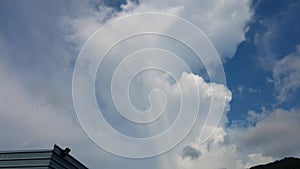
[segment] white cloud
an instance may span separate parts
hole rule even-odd
[[[264,156],[260,154],[250,154],[249,156],[248,154],[247,162],[243,165],[242,165],[243,167],[241,168],[248,168],[259,165],[264,164],[266,164],[274,161],[274,159],[272,157]]]
[[[157,0],[153,1],[141,0],[139,6],[134,10],[139,12],[152,10],[159,11],[170,11],[172,9],[180,9],[175,11],[174,15],[175,14],[182,17],[187,19],[204,31],[212,41],[215,46],[220,54],[224,58],[231,58],[236,50],[236,46],[244,39],[244,29],[247,22],[251,16],[250,7],[249,5],[250,1],[238,1],[234,0],[228,1],[209,1],[205,1],[189,0],[185,1],[179,0],[171,0],[162,2]]]
[[[261,89],[260,88],[256,88],[250,87],[248,90],[249,93],[257,93],[261,92]]]
[[[299,110],[295,109],[289,111],[281,109],[276,109],[270,112],[263,108],[262,107],[262,112],[258,113],[250,110],[248,113],[247,121],[240,126],[234,126],[227,128],[220,126],[215,133],[210,141],[204,144],[200,144],[195,141],[190,141],[185,145],[193,148],[193,152],[200,152],[197,158],[183,158],[182,154],[183,146],[181,149],[177,150],[179,155],[176,156],[177,165],[173,165],[179,168],[185,168],[194,169],[199,168],[199,166],[205,166],[205,168],[249,168],[256,165],[268,163],[287,156],[300,156],[300,150],[299,152],[300,145],[298,141],[299,136],[299,127],[300,115]]]
[[[91,7],[88,2],[82,1],[74,3],[72,12],[70,16],[66,16],[62,21],[62,25],[65,25],[68,32],[71,30],[71,34],[66,38],[71,41],[72,41],[79,46],[79,50],[83,44],[88,38],[93,33],[108,19],[113,19],[113,16],[121,16],[129,13],[154,11],[170,13],[180,16],[190,21],[202,30],[210,39],[223,59],[229,58],[233,57],[236,48],[239,43],[244,40],[244,33],[246,24],[250,19],[252,14],[250,8],[250,1],[244,1],[232,0],[224,2],[216,0],[212,1],[202,1],[192,0],[184,1],[180,0],[158,1],[151,1],[144,0],[139,1],[139,5],[129,2],[121,7],[124,11],[119,13],[111,8],[104,6],[97,7],[100,9],[95,10],[95,7]],[[137,26],[145,24],[142,22],[149,22],[144,20],[132,27],[132,29]]]
[[[298,11],[299,3],[298,1],[291,1],[291,2],[283,4],[281,8],[277,12],[271,13],[268,15],[258,12],[257,15],[253,17],[254,25],[255,25],[261,28],[260,31],[255,31],[253,38],[254,38],[254,42],[257,48],[259,61],[261,62],[263,68],[269,71],[272,71],[275,62],[279,59],[283,57],[286,52],[290,52],[292,48],[296,46],[298,42],[293,39],[299,35],[298,30],[299,28],[297,24],[294,24],[294,21],[298,16],[296,11]],[[257,2],[254,8],[258,8],[254,10],[262,11],[267,5],[262,2]],[[284,41],[287,37],[288,41]],[[289,24],[291,26],[285,26]],[[249,37],[250,42],[251,41]]]
[[[299,150],[300,146],[299,139],[300,135],[299,130],[300,125],[299,123],[300,119],[300,115],[299,110],[291,110],[289,111],[281,109],[275,109],[274,111],[270,112],[268,116],[263,118],[254,125],[240,131],[240,137],[237,141],[241,148],[254,152],[259,152],[264,155],[277,158],[294,155],[299,156],[300,154]]]
[[[256,123],[265,119],[267,115],[265,111],[265,108],[262,109],[264,110],[260,113],[256,113],[256,112],[251,110],[249,111],[248,112],[247,122],[251,124],[252,126],[252,124],[256,124]]]
[[[177,150],[180,154],[169,154],[170,161],[176,161],[170,165],[165,164],[163,168],[165,167],[183,169],[197,169],[202,166],[209,169],[229,168],[242,169],[249,168],[256,165],[270,162],[274,160],[274,158],[266,156],[261,154],[257,154],[241,152],[236,144],[231,141],[231,137],[225,129],[219,126],[214,135],[210,141],[204,144],[199,144],[199,142],[190,142],[186,146],[182,148]],[[184,151],[186,147],[190,147],[190,154],[183,156]]]
[[[278,94],[277,97],[279,103],[285,102],[285,101],[289,100],[300,87],[300,46],[296,46],[296,51],[284,57],[280,60],[276,61],[273,70],[273,76],[275,88],[276,89]]]
[[[60,88],[64,88],[63,92],[59,89],[60,92],[50,92],[50,89],[45,86],[41,86],[42,89],[35,89],[36,86],[28,85],[27,82],[36,80],[32,76],[36,74],[22,74],[8,64],[5,59],[0,57],[0,79],[1,83],[0,94],[0,150],[7,150],[40,149],[51,149],[53,144],[57,144],[63,148],[67,147],[71,148],[71,155],[91,168],[97,168],[100,162],[109,168],[119,168],[125,165],[131,168],[134,166],[144,166],[148,161],[133,162],[130,160],[117,157],[110,154],[95,146],[93,142],[88,139],[77,120],[75,110],[74,112],[72,101],[72,96],[65,92],[64,84],[55,84]],[[9,52],[0,46],[0,53],[9,56]],[[37,90],[43,90],[42,94],[37,94]],[[150,160],[150,164],[155,162],[155,160]],[[6,43],[0,40],[1,45]],[[43,91],[48,89],[48,93]],[[117,164],[114,162],[118,160]]]
[[[47,146],[58,142],[64,144],[72,140],[75,142],[81,137],[83,133],[78,132],[79,127],[75,120],[75,116],[63,111],[69,111],[67,105],[64,110],[60,105],[66,103],[61,97],[56,98],[56,103],[60,101],[65,103],[57,104],[54,103],[46,97],[40,97],[34,94],[24,83],[13,70],[8,69],[6,65],[1,62],[0,71],[1,88],[0,89],[0,117],[1,121],[0,126],[0,137],[1,135],[0,143],[2,150],[13,147],[14,149],[17,144],[19,148],[23,148]]]
[[[67,15],[62,16],[59,20],[59,24],[63,32],[65,32],[65,40],[70,43],[74,45],[74,50],[79,51],[88,38],[96,31],[100,28],[107,19],[116,15],[116,11],[113,8],[102,5],[96,5],[87,0],[82,1],[73,1],[68,9]]]
[[[183,74],[181,78],[179,83],[183,85],[183,94],[191,95],[188,93],[196,91],[191,84],[195,79],[198,85],[200,96],[200,105],[201,109],[199,112],[199,116],[196,122],[196,125],[187,138],[174,149],[167,153],[162,155],[159,159],[160,168],[189,168],[187,169],[199,168],[199,166],[205,166],[205,168],[218,168],[226,166],[229,168],[236,168],[238,157],[235,146],[225,143],[228,141],[226,137],[227,133],[225,131],[223,127],[211,126],[207,126],[209,127],[216,128],[215,132],[212,138],[207,143],[201,144],[197,141],[200,134],[202,125],[209,107],[211,98],[215,96],[214,102],[217,102],[217,104],[221,104],[225,93],[226,97],[226,108],[231,100],[231,92],[222,85],[213,84],[207,83],[200,77],[196,75],[190,74]],[[220,126],[225,125],[226,121],[226,113],[229,109],[228,108],[224,110],[224,118],[219,122]],[[176,97],[176,92],[172,91],[175,89],[161,88],[165,91],[170,92],[171,97]],[[172,101],[167,104],[173,104],[177,103]],[[159,80],[149,79],[156,82]],[[169,83],[164,80],[164,83]],[[193,103],[193,100],[188,101]],[[212,114],[217,112],[211,112]]]
[[[182,157],[177,155],[176,164],[172,167],[177,168],[175,167],[182,169],[186,168],[187,169],[196,169],[202,166],[208,169],[225,168],[238,168],[238,164],[239,158],[235,145],[231,144],[226,144],[227,139],[226,141],[225,139],[227,134],[224,129],[225,128],[219,127],[216,131],[211,141],[208,142],[204,144],[200,144],[197,142],[193,142],[189,144],[192,147],[202,153],[201,154],[197,159],[182,158]]]
[[[97,149],[88,141],[74,118],[75,112],[70,113],[69,105],[62,105],[61,100],[63,94],[41,98],[36,96],[32,89],[28,89],[11,70],[1,64],[0,78],[1,82],[0,95],[0,107],[1,115],[0,132],[1,136],[0,143],[6,148],[19,146],[21,148],[25,147],[47,146],[56,142],[75,145],[80,159],[84,159],[90,162],[92,168],[97,167],[99,159],[109,168],[116,168],[116,166],[133,166],[153,168],[180,168],[197,169],[202,166],[206,168],[243,168],[272,160],[272,158],[258,153],[254,154],[241,153],[236,144],[231,142],[231,137],[225,129],[231,96],[230,91],[223,85],[205,82],[203,78],[191,73],[184,73],[179,80],[184,86],[184,93],[195,92],[191,83],[196,79],[200,91],[201,103],[201,115],[198,120],[198,124],[204,121],[205,113],[209,108],[210,98],[215,97],[214,101],[221,102],[225,94],[226,101],[224,115],[219,125],[209,126],[217,129],[212,138],[204,144],[199,144],[198,137],[201,131],[201,125],[196,126],[186,140],[173,150],[157,158],[137,161],[115,157]],[[135,12],[156,11],[172,13],[185,18],[195,24],[205,32],[213,42],[223,59],[232,57],[238,43],[244,39],[244,28],[251,15],[249,1],[240,1],[236,0],[226,1],[201,1],[191,0],[187,1],[175,0],[176,1],[140,1],[139,5],[129,3],[121,7],[124,11],[119,13],[112,8],[100,5],[95,8],[87,1],[76,1],[71,7],[71,13],[60,20],[61,25],[66,34],[66,40],[75,45],[75,50],[79,51],[81,47],[88,38],[93,33],[108,20],[129,13]],[[159,73],[154,79],[151,73],[141,79],[150,90],[153,86],[159,87],[170,96],[169,102],[171,106],[167,108],[167,112],[172,112],[177,102],[178,88]],[[257,133],[266,133],[265,129],[273,120],[280,124],[278,119],[284,119],[282,125],[284,126],[289,122],[299,127],[290,120],[276,114],[268,120],[251,111],[249,115],[251,121],[255,121],[257,125],[244,131],[249,134],[249,141],[244,141],[246,146],[253,146],[252,140],[257,137]],[[147,134],[157,133],[170,122],[174,115],[171,115],[158,125],[153,125]],[[265,147],[264,153],[268,155],[273,153],[264,142],[259,142],[260,147]],[[134,97],[148,96],[149,93],[140,89]],[[286,73],[286,70],[274,70],[274,75]],[[286,128],[281,126],[286,136],[293,137]],[[137,105],[144,106],[146,100],[137,100]],[[277,63],[280,65],[294,59],[287,59]],[[154,41],[148,43],[163,44],[164,41]],[[276,147],[279,143],[272,142],[269,147]],[[140,133],[141,129],[133,129],[132,132]],[[285,82],[280,81],[278,87],[282,87]],[[66,62],[70,62],[70,58],[63,58]],[[269,130],[276,134],[275,128]],[[296,68],[288,66],[290,71]],[[109,112],[111,105],[106,105]],[[140,21],[141,25],[148,21]],[[285,151],[292,147],[284,147]],[[101,96],[105,98],[105,91]],[[159,100],[159,96],[153,98]],[[292,142],[294,146],[299,146]],[[136,90],[139,87],[137,83]]]
[[[270,162],[273,158],[258,153],[256,154],[245,152],[243,153],[239,150],[238,145],[231,141],[231,137],[228,133],[225,128],[227,114],[225,113],[230,109],[226,109],[224,113],[224,118],[220,121],[220,125],[216,129],[215,133],[209,141],[203,144],[198,143],[198,138],[202,126],[200,125],[205,115],[199,116],[198,123],[186,139],[174,149],[167,153],[162,155],[158,158],[159,164],[159,168],[197,169],[200,166],[204,166],[209,169],[222,168],[234,168],[238,169],[253,166],[258,164]],[[191,74],[183,74],[179,81],[184,87],[183,92],[188,95],[195,90],[191,84],[196,79],[200,91],[202,108],[201,106],[200,114],[204,114],[208,107],[209,98],[215,97],[220,99],[224,96],[220,91],[224,91],[224,85],[219,85],[207,83],[199,76]],[[153,88],[152,86],[159,88],[172,98],[176,98],[178,94],[176,86],[170,84],[165,75],[161,75],[152,72],[140,79],[146,87]],[[167,119],[161,124],[156,124],[152,126],[148,134],[156,130],[164,127],[170,123]],[[248,113],[252,121],[260,121],[265,118],[261,115],[259,115],[252,111]],[[143,98],[144,95],[148,96],[148,90],[138,90],[138,95],[133,97]],[[171,105],[171,109],[167,109],[166,113],[174,112],[172,105],[175,105],[178,100],[172,99],[167,102]],[[225,88],[227,91],[226,105],[228,106],[231,99],[231,93]],[[244,131],[239,131],[238,134],[240,134]],[[126,70],[122,72],[126,75]],[[218,99],[214,100],[218,103]],[[141,133],[141,130],[136,131]],[[210,127],[216,127],[215,125]],[[172,140],[173,138],[168,138]],[[156,74],[156,76],[152,75]]]
[[[211,40],[224,60],[233,56],[237,46],[244,38],[244,29],[247,22],[251,16],[249,1],[244,1],[232,0],[227,2],[219,1],[201,1],[191,0],[187,1],[175,0],[168,1],[140,1],[138,5],[131,3],[122,6],[123,11],[117,12],[110,8],[104,7],[96,11],[85,3],[79,3],[80,11],[71,11],[77,15],[66,16],[69,27],[65,29],[72,29],[67,38],[71,42],[75,43],[78,51],[88,38],[100,26],[104,24],[106,20],[116,18],[108,16],[121,16],[129,13],[155,11],[172,13],[187,19],[204,31]],[[184,90],[187,94],[194,91],[190,84],[190,79],[198,81],[201,98],[201,111],[203,114],[198,118],[198,123],[203,124],[205,113],[209,108],[209,98],[216,97],[215,101],[218,102],[218,94],[224,98],[224,90],[227,91],[225,110],[223,118],[219,126],[208,126],[217,129],[211,141],[204,144],[199,144],[197,139],[201,131],[201,125],[196,126],[186,140],[173,150],[163,155],[158,158],[160,168],[187,168],[192,169],[201,166],[205,166],[205,168],[242,168],[248,165],[271,159],[260,155],[246,155],[239,152],[236,145],[229,142],[229,136],[225,129],[227,117],[226,113],[229,109],[229,103],[231,99],[231,94],[225,86],[212,83],[207,83],[200,77],[189,72],[191,74],[184,74],[180,79],[181,83],[189,90]],[[140,84],[149,89],[144,88],[133,94],[132,98],[137,98],[135,104],[139,107],[145,107],[149,93],[148,91],[154,87],[158,87],[171,96],[168,102],[172,107],[167,107],[166,112],[173,112],[174,107],[177,103],[176,97],[178,94],[176,86],[172,86],[165,77],[155,73],[149,73],[148,76],[144,73],[143,78],[139,79],[141,83],[135,85],[136,89],[140,89]],[[151,135],[158,132],[171,122],[172,115],[159,123],[161,124],[152,125],[151,129],[144,133]],[[109,88],[104,87],[100,94],[100,100],[105,102],[105,98],[110,92]],[[145,43],[152,43],[159,44],[163,49],[164,41],[149,38]],[[123,54],[141,45],[136,42],[128,46]],[[132,25],[132,29],[144,25],[149,21],[141,20],[138,24]],[[112,104],[109,102],[104,104],[107,112],[112,111]],[[141,133],[141,129],[131,128],[131,132],[136,133]],[[150,59],[143,60],[145,63],[150,62],[156,62]],[[190,157],[192,158],[183,158],[183,154]],[[66,24],[66,21],[62,21],[62,25]],[[127,128],[121,125],[121,128],[125,129]],[[191,147],[188,150],[184,147]],[[119,60],[115,59],[112,63]],[[111,71],[107,69],[106,73]],[[168,64],[172,65],[173,61]],[[126,68],[130,69],[130,65]]]
[[[231,93],[224,85],[205,82],[203,78],[190,72],[181,74],[179,80],[183,85],[183,92],[188,95],[195,91],[195,86],[191,85],[195,80],[200,93],[201,111],[197,124],[188,137],[179,146],[167,153],[156,158],[137,161],[115,157],[95,148],[83,133],[74,117],[75,113],[69,109],[71,96],[67,96],[69,100],[65,102],[63,98],[64,93],[45,97],[40,97],[35,94],[35,85],[28,89],[16,74],[1,61],[0,66],[0,79],[1,83],[0,94],[0,137],[1,148],[17,148],[42,146],[57,143],[78,145],[75,148],[81,151],[79,159],[85,159],[92,164],[91,168],[98,167],[99,158],[107,168],[118,168],[126,166],[141,168],[179,168],[196,169],[200,167],[211,168],[243,168],[271,161],[274,157],[293,154],[298,154],[299,145],[297,141],[299,137],[299,110],[293,110],[289,111],[277,109],[268,116],[263,113],[259,114],[250,110],[248,120],[251,125],[248,129],[238,128],[228,132],[225,126],[231,98]],[[94,6],[87,1],[77,1],[71,4],[70,11],[60,19],[60,23],[66,34],[66,41],[75,45],[75,51],[79,51],[86,40],[101,26],[106,22],[119,16],[134,12],[157,11],[175,14],[187,19],[204,31],[212,41],[224,60],[233,56],[237,46],[244,38],[244,28],[251,15],[249,1],[232,0],[226,1],[168,0],[164,1],[158,0],[149,1],[141,0],[139,5],[129,2],[121,7],[124,11],[118,12],[112,8],[101,5]],[[279,92],[278,100],[284,100],[299,87],[299,47],[296,52],[287,56],[276,63],[273,73],[274,83]],[[159,87],[170,96],[168,102],[171,106],[167,107],[166,113],[174,112],[178,101],[178,86],[172,84],[164,74],[157,74],[153,72],[142,76],[141,81],[144,87],[137,83],[134,88],[139,90],[131,97],[136,98],[136,105],[143,108],[147,107],[148,91],[154,87]],[[224,114],[219,125],[208,126],[208,128],[216,128],[215,132],[211,140],[203,144],[198,143],[198,137],[212,97],[220,104],[217,110],[222,108],[222,99],[226,98]],[[174,117],[174,113],[163,119],[159,124],[154,125],[146,132],[141,129],[119,126],[125,130],[130,128],[132,133],[137,134],[142,133],[148,135],[156,134],[166,127]],[[145,43],[163,45],[164,41],[149,38]],[[104,88],[104,92],[99,95],[104,101],[110,89]],[[132,25],[132,29],[148,22],[142,20],[136,25]],[[109,102],[106,106],[106,110],[110,112],[112,106]],[[161,96],[157,95],[153,101],[161,100]],[[65,57],[65,62],[69,63],[72,59]],[[240,151],[242,145],[246,148],[245,152]],[[135,41],[131,46],[140,46]],[[260,149],[252,153],[249,149]],[[145,63],[153,62],[150,57]],[[248,92],[255,92],[255,90],[250,88]],[[243,92],[242,86],[239,93]],[[188,98],[190,103],[194,101]],[[170,65],[175,63],[170,61]],[[111,140],[112,144],[116,140]]]
[[[239,86],[237,87],[238,95],[241,96],[242,96],[244,91],[244,90],[243,86]]]

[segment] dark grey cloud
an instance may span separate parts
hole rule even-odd
[[[186,145],[182,151],[182,158],[190,158],[192,160],[199,158],[201,156],[201,152],[198,150],[188,145],[187,147]]]

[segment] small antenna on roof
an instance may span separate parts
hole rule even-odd
[[[61,150],[60,155],[64,157],[69,154],[69,153],[71,150],[71,149],[67,147],[62,151]]]

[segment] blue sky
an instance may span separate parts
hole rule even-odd
[[[103,1],[65,1],[28,0],[24,1],[0,0],[0,146],[0,150],[17,149],[50,148],[54,143],[71,147],[74,156],[91,168],[96,168],[100,165],[106,168],[196,168],[200,165],[206,168],[243,168],[289,156],[300,156],[300,145],[297,141],[300,137],[300,106],[299,102],[300,92],[300,30],[299,13],[300,1],[295,0],[285,1],[259,0],[249,1],[232,0],[227,2],[219,1],[195,0],[181,1],[167,0],[162,2],[158,0],[127,1],[123,0]],[[226,76],[226,87],[222,83],[217,89],[227,89],[230,93],[225,101],[226,110],[210,141],[200,145],[194,138],[202,130],[195,127],[189,136],[175,148],[159,156],[142,159],[133,159],[116,156],[101,149],[86,135],[77,118],[72,99],[72,77],[75,63],[81,49],[90,36],[99,28],[114,19],[133,13],[155,11],[173,14],[184,18],[197,26],[208,36],[221,58]],[[163,121],[158,125],[149,126],[157,131],[139,132],[144,128],[129,124],[117,115],[117,111],[106,98],[110,91],[104,79],[113,68],[108,65],[104,71],[99,71],[99,78],[95,83],[100,86],[96,88],[98,105],[103,108],[105,117],[121,132],[134,135],[143,136],[159,132],[166,127]],[[208,90],[205,86],[209,83],[203,74],[202,65],[188,58],[184,58],[192,69],[191,76],[182,76],[180,80],[188,85],[188,78],[193,78],[203,85],[200,91],[204,93],[202,97],[206,97]],[[138,92],[132,97],[138,106],[145,108],[145,99],[149,90],[136,88]],[[149,36],[148,42],[157,41],[156,46],[166,49],[178,51],[175,43],[169,46],[165,45],[166,39],[159,40]],[[155,80],[147,81],[148,73],[143,78],[137,79],[136,84],[142,80],[144,84],[158,86],[165,83],[160,75]],[[132,50],[142,45],[133,40],[127,50]],[[171,99],[168,111],[176,108],[176,99]],[[132,24],[132,30],[137,29],[147,21]],[[113,54],[107,64],[121,60]],[[174,93],[169,87],[167,91],[172,97]],[[149,61],[159,61],[148,56]],[[118,144],[116,140],[111,140],[112,144]],[[201,111],[207,111],[205,105]]]
[[[295,1],[280,2],[262,1],[255,1],[252,6],[256,10],[252,20],[249,24],[249,31],[245,34],[246,38],[245,42],[240,43],[233,59],[224,65],[227,75],[227,79],[229,88],[235,89],[237,97],[239,97],[238,90],[239,86],[245,90],[245,94],[231,103],[233,109],[232,118],[239,118],[242,114],[242,116],[250,109],[258,111],[262,106],[271,107],[277,102],[276,97],[276,90],[273,83],[269,83],[267,79],[272,79],[272,65],[274,60],[281,59],[290,53],[295,51],[295,47],[299,44],[299,23],[295,21],[299,14],[298,10],[296,8],[299,2]],[[277,106],[288,108],[299,108],[297,101],[299,97],[299,91],[294,91],[293,96]],[[270,33],[268,40],[266,37],[266,43],[262,42],[255,44],[255,36],[259,36],[263,37],[268,33]],[[254,94],[248,91],[251,88],[261,91]],[[260,22],[263,20],[270,25],[265,25]],[[275,29],[269,32],[268,27]],[[240,69],[242,71],[236,71]]]

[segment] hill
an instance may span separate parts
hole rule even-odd
[[[287,158],[285,158],[281,160],[266,164],[262,165],[254,166],[256,167],[252,167],[249,169],[300,169],[300,160],[299,158],[289,157]]]

